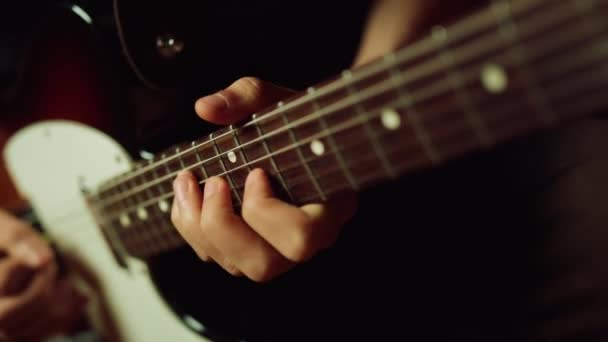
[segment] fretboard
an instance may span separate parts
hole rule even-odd
[[[127,254],[143,258],[185,245],[179,234],[168,220],[173,197],[172,182],[179,171],[186,170],[193,172],[203,186],[206,178],[220,175],[230,183],[235,210],[240,209],[246,176],[254,168],[264,168],[276,184],[277,195],[294,204],[324,201],[346,189],[357,191],[444,163],[571,120],[595,113],[608,105],[604,90],[608,88],[608,0],[514,0],[500,1],[449,26],[433,28],[431,33],[403,49],[355,70],[347,70],[337,77],[305,91],[256,114],[246,124],[228,127],[199,140],[175,146],[149,160],[139,162],[133,171],[107,181],[89,200],[101,219],[100,225]]]

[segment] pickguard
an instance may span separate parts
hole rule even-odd
[[[138,260],[128,259],[129,271],[119,268],[85,201],[82,191],[95,191],[96,186],[106,179],[132,169],[132,161],[126,150],[104,133],[82,124],[66,121],[44,121],[26,127],[14,135],[5,148],[4,154],[10,175],[23,197],[28,199],[48,234],[64,256],[75,261],[97,280],[100,298],[93,301],[88,311],[100,331],[110,330],[99,317],[98,312],[107,311],[118,333],[120,341],[130,342],[167,341],[201,342],[206,340],[182,323],[162,299],[148,276],[147,266]]]

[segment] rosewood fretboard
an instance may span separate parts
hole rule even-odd
[[[209,176],[222,175],[231,184],[235,208],[240,207],[246,175],[253,168],[261,167],[271,175],[281,196],[295,204],[322,201],[345,189],[359,190],[442,163],[575,118],[596,112],[608,105],[604,90],[608,88],[608,0],[515,0],[499,2],[447,27],[435,27],[430,35],[403,49],[356,70],[348,70],[338,77],[301,93],[255,115],[242,126],[226,128],[202,139],[173,147],[149,160],[140,162],[133,171],[107,181],[89,201],[101,220],[100,224],[121,251],[144,258],[185,244],[170,222],[169,217],[173,196],[172,182],[178,172],[186,169],[195,173],[202,185]]]

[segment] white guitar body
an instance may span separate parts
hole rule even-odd
[[[19,131],[8,143],[4,153],[8,169],[16,186],[32,206],[48,234],[56,244],[63,256],[77,261],[97,279],[103,302],[92,303],[88,311],[99,331],[110,329],[98,315],[101,306],[105,306],[121,342],[152,342],[159,341],[202,342],[206,340],[186,326],[164,302],[148,276],[145,264],[133,259],[127,260],[128,270],[119,267],[93,217],[82,194],[83,187],[94,192],[98,184],[116,175],[130,170],[132,166],[131,158],[121,146],[108,136],[94,129],[78,123],[63,121],[47,121],[34,124]],[[200,324],[190,321],[191,327],[201,329]]]

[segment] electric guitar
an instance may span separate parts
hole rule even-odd
[[[149,158],[133,161],[129,153],[108,135],[81,123],[62,120],[40,121],[21,130],[8,142],[5,152],[8,169],[21,194],[28,200],[62,253],[78,259],[96,274],[110,305],[110,311],[126,341],[200,341],[202,337],[241,340],[257,337],[246,328],[236,331],[230,329],[230,321],[238,320],[257,301],[240,293],[255,297],[260,286],[241,279],[215,281],[220,271],[213,266],[200,263],[171,224],[169,216],[173,196],[171,183],[179,170],[191,170],[203,185],[207,177],[220,174],[230,182],[235,210],[239,210],[246,174],[254,167],[262,167],[272,176],[282,197],[296,204],[323,201],[346,189],[360,191],[473,154],[595,114],[608,107],[605,91],[608,87],[608,1],[602,0],[514,0],[497,2],[455,22],[433,28],[431,32],[406,47],[355,70],[349,70],[255,115],[247,122],[225,128],[197,140],[173,146]],[[220,289],[239,294],[237,300],[214,297]]]

